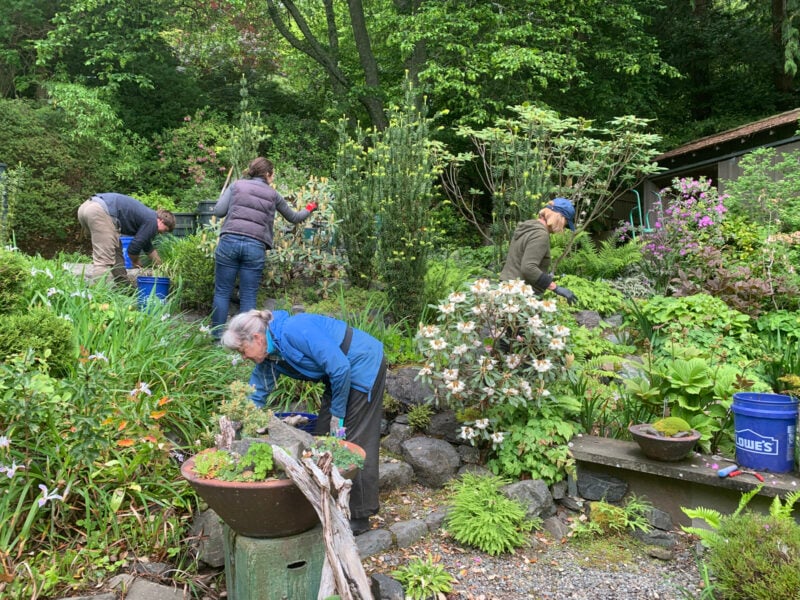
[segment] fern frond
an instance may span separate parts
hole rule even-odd
[[[717,510],[705,507],[689,508],[681,507],[681,510],[691,519],[702,519],[714,530],[719,529],[723,515]],[[688,529],[684,527],[683,529],[688,531]],[[693,531],[689,533],[694,533]]]
[[[754,497],[763,489],[764,485],[758,485],[757,487],[750,491],[743,494],[740,500],[739,504],[737,508],[731,516],[734,518],[740,514],[744,509],[753,497]]]

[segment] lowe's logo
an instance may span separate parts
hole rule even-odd
[[[778,456],[779,452],[779,440],[775,438],[761,435],[749,429],[736,431],[736,447],[743,450],[758,454]]]

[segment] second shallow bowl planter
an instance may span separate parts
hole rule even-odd
[[[630,425],[629,430],[633,438],[647,457],[657,460],[666,461],[678,461],[686,457],[694,448],[696,443],[702,435],[695,430],[691,430],[691,434],[683,437],[669,437],[653,435],[644,430],[652,429],[652,425],[646,423]]]
[[[194,473],[195,457],[191,457],[181,465],[181,474],[188,481],[195,491],[222,520],[237,534],[257,538],[275,538],[291,536],[310,530],[320,522],[316,511],[299,488],[289,478],[252,482],[240,482],[201,478]],[[340,442],[353,452],[365,459],[365,451],[359,445],[343,440]],[[350,480],[358,473],[358,468],[354,466],[340,474]],[[203,450],[200,454],[214,449]]]

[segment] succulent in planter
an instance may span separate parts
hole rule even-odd
[[[216,436],[217,447],[203,450],[183,463],[181,473],[197,493],[231,529],[241,535],[252,537],[283,537],[297,534],[312,528],[319,522],[318,515],[303,493],[279,465],[281,455],[296,460],[319,457],[329,453],[333,464],[344,478],[353,478],[363,463],[365,452],[361,447],[341,439],[328,437],[316,438],[283,422],[267,411],[268,417],[267,436],[235,439],[233,424],[227,416],[220,417],[220,433]]]

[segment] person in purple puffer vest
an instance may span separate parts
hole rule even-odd
[[[227,320],[230,302],[238,275],[240,307],[238,312],[245,312],[256,308],[258,292],[266,259],[265,253],[273,247],[273,225],[276,211],[291,223],[300,223],[307,219],[318,206],[314,203],[309,203],[304,210],[294,211],[283,197],[272,186],[275,174],[273,163],[266,158],[258,157],[250,162],[247,172],[247,178],[237,180],[223,191],[214,208],[213,215],[224,219],[215,253],[215,282],[212,312],[212,334],[218,339]]]

